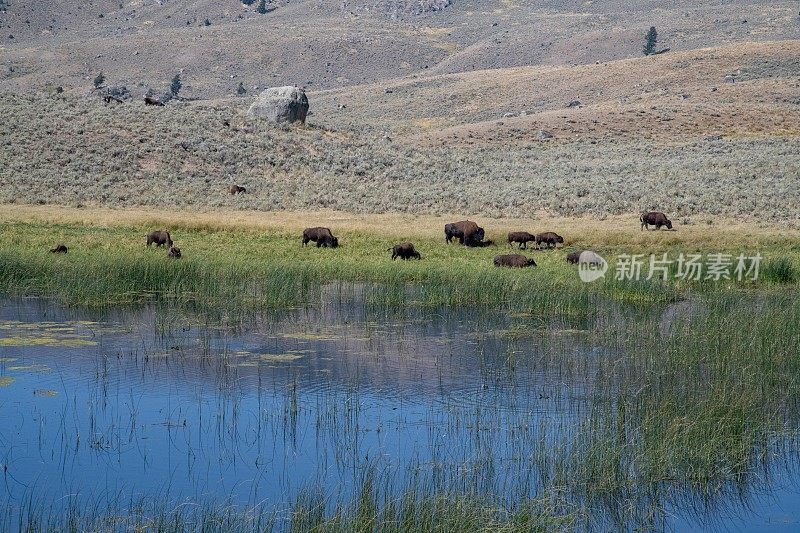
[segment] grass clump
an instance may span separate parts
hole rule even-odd
[[[791,260],[787,258],[782,257],[773,259],[767,261],[764,267],[761,275],[764,280],[769,282],[783,284],[796,283],[799,277],[797,268],[793,264]]]

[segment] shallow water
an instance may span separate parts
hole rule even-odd
[[[13,513],[31,495],[56,507],[71,493],[96,502],[160,498],[169,501],[223,501],[285,510],[302,489],[321,489],[335,501],[350,501],[369,468],[398,489],[411,485],[497,494],[511,502],[538,495],[543,482],[537,465],[543,449],[565,443],[594,398],[613,393],[595,389],[587,377],[598,360],[614,354],[588,341],[587,324],[494,312],[419,312],[405,315],[369,312],[357,305],[339,304],[254,317],[249,323],[233,328],[219,326],[226,321],[148,308],[92,314],[58,307],[43,300],[0,300],[0,448],[5,498]],[[800,527],[800,502],[790,469],[777,469],[775,477],[760,484],[761,497],[734,495],[698,512],[682,502],[668,506],[667,529],[694,531],[699,527],[742,530],[795,531]]]

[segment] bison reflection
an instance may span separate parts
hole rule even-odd
[[[505,255],[499,255],[494,258],[494,265],[499,267],[520,268],[537,266],[533,259],[521,254],[507,254]]]
[[[338,247],[338,238],[333,236],[331,231],[329,228],[321,227],[316,227],[312,228],[308,228],[303,231],[302,245],[307,245],[309,241],[315,241],[317,247],[327,247],[334,248]]]
[[[421,259],[421,254],[417,251],[415,249],[412,243],[408,242],[403,242],[389,249],[392,253],[392,261],[399,257],[404,260],[407,260],[411,258]]]

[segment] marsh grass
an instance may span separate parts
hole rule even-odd
[[[615,281],[613,267],[602,281],[586,284],[580,281],[575,267],[567,264],[561,250],[525,251],[538,262],[536,269],[512,270],[493,267],[493,256],[511,251],[506,245],[476,249],[444,244],[435,231],[413,239],[425,258],[421,261],[391,261],[387,251],[398,239],[371,231],[340,231],[342,246],[336,250],[301,246],[296,233],[278,230],[258,231],[251,228],[211,229],[203,226],[173,230],[172,235],[185,254],[181,260],[170,260],[163,249],[145,247],[144,235],[152,226],[58,224],[10,222],[0,226],[0,293],[54,297],[64,302],[101,307],[155,300],[221,306],[235,303],[238,309],[291,307],[312,304],[336,295],[325,288],[336,282],[360,287],[366,303],[378,306],[457,306],[501,307],[546,315],[587,315],[592,307],[607,301],[644,306],[681,299],[688,291],[754,287],[758,284],[706,283],[689,284],[663,280]],[[796,284],[796,253],[778,243],[770,253],[788,258],[768,258],[764,283]],[[615,234],[605,240],[575,234],[573,241],[594,240],[600,253],[611,257],[622,249]],[[69,243],[69,254],[49,254],[47,249],[61,241]],[[634,242],[625,251],[646,253],[651,244]],[[668,241],[659,248],[677,253],[682,241]]]
[[[131,517],[121,508],[73,515],[74,530],[89,529],[105,516],[116,516],[122,523],[162,531],[250,531],[281,523],[295,531],[412,531],[493,530],[526,531],[595,527],[599,529],[663,529],[667,521],[665,501],[699,501],[701,508],[730,493],[746,493],[754,478],[765,477],[773,462],[796,456],[800,418],[800,302],[792,277],[776,273],[792,271],[796,257],[791,247],[766,250],[768,279],[740,286],[730,283],[679,284],[659,281],[581,283],[560,252],[530,252],[540,265],[535,270],[497,270],[490,262],[497,250],[446,246],[432,237],[417,240],[425,260],[391,263],[385,250],[394,240],[356,231],[342,233],[342,248],[331,250],[301,247],[295,234],[287,232],[242,232],[214,229],[181,230],[173,236],[186,251],[180,262],[168,259],[164,250],[145,249],[143,228],[11,223],[2,226],[3,244],[0,250],[0,288],[7,293],[55,296],[67,302],[103,306],[153,299],[208,307],[211,317],[229,307],[243,310],[308,304],[345,305],[355,297],[374,309],[458,307],[502,309],[530,324],[547,324],[543,317],[564,316],[565,324],[579,329],[588,346],[599,346],[610,356],[574,360],[563,355],[563,336],[543,337],[560,356],[549,363],[558,379],[587,385],[576,426],[564,425],[547,438],[520,430],[521,438],[543,439],[535,454],[523,461],[537,472],[536,497],[512,500],[483,492],[477,478],[449,487],[434,484],[399,488],[367,472],[352,500],[332,501],[313,491],[301,494],[287,513],[272,509],[260,512],[211,505],[189,514],[163,504]],[[64,522],[45,506],[32,506],[19,529],[35,531],[53,529]],[[526,328],[520,324],[494,336],[504,343],[518,342]],[[56,236],[71,243],[69,254],[61,256],[46,252]],[[665,306],[677,302],[688,305],[664,329]],[[296,412],[296,396],[287,395],[287,410]]]

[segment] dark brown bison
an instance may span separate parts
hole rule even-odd
[[[178,259],[176,258],[181,258],[181,252],[180,248],[177,247],[173,245],[174,246],[170,246],[170,248],[168,252],[168,257]]]
[[[155,243],[157,247],[164,245],[168,247],[172,247],[173,242],[169,233],[165,230],[159,230],[150,232],[147,236],[147,246],[149,247]]]
[[[566,257],[567,262],[574,264],[583,263],[597,265],[602,265],[603,260],[596,252],[589,250],[582,250],[568,253]]]
[[[50,253],[66,253],[68,252],[68,248],[63,243],[59,243],[54,248],[50,250]]]
[[[338,247],[338,238],[333,236],[329,228],[321,227],[316,227],[312,228],[308,228],[303,231],[303,238],[302,243],[305,247],[310,240],[316,242],[316,247],[327,247],[334,248]]]
[[[392,253],[392,261],[399,257],[404,260],[407,260],[411,258],[421,259],[421,254],[417,251],[415,249],[412,243],[408,242],[403,242],[389,249]]]
[[[161,101],[161,100],[156,97],[148,95],[145,95],[144,98],[145,105],[162,106],[166,105]]]
[[[657,230],[664,226],[671,230],[672,228],[672,223],[663,212],[647,212],[640,215],[641,229],[649,229],[648,225],[655,225]]]
[[[536,235],[536,239],[535,239],[537,247],[540,247],[542,243],[547,247],[551,246],[556,247],[558,243],[563,243],[564,241],[563,237],[553,232],[545,232]]]
[[[455,238],[459,240],[460,244],[468,246],[475,246],[483,241],[485,234],[484,229],[478,226],[475,222],[466,220],[453,223],[445,224],[445,230],[446,242],[449,244]]]
[[[231,184],[228,190],[231,195],[241,194],[242,193],[246,193],[246,188],[235,184]]]
[[[513,246],[513,243],[518,243],[520,249],[527,249],[527,242],[535,242],[536,236],[530,233],[526,232],[509,232],[508,235],[508,244]]]
[[[508,254],[504,255],[499,255],[494,258],[494,265],[500,267],[520,268],[536,266],[536,264],[534,260],[521,254]]]

